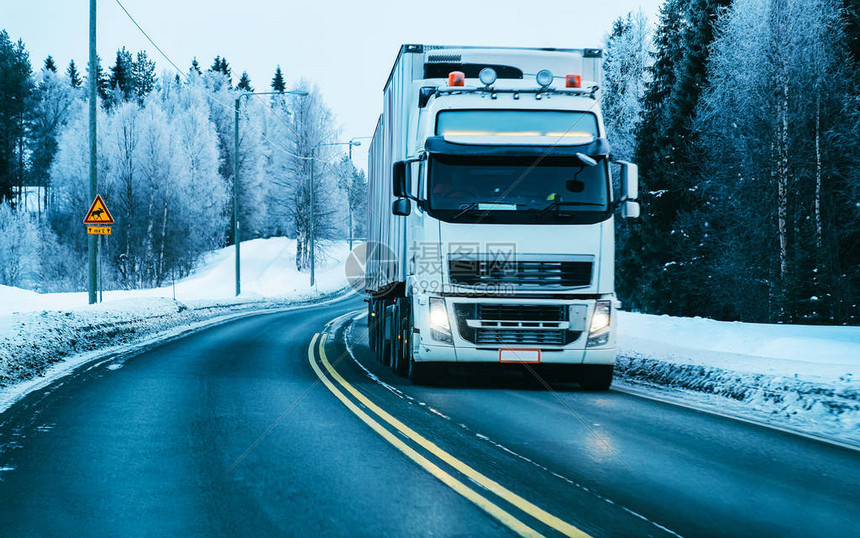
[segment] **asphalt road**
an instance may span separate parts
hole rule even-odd
[[[361,300],[355,298],[310,309],[250,317],[208,329],[127,358],[84,369],[22,399],[0,417],[0,536],[53,535],[311,535],[370,536],[530,534],[653,535],[860,536],[860,453],[774,430],[617,392],[599,394],[580,392],[575,385],[546,388],[528,372],[461,372],[445,387],[419,387],[395,377],[372,360],[365,344],[366,319],[346,317],[319,337],[328,321],[349,311],[365,311]]]

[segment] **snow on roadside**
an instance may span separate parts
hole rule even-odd
[[[328,293],[347,285],[342,265],[349,252],[347,242],[336,242],[329,247],[326,259],[318,260],[315,289],[310,289],[308,272],[299,272],[295,266],[296,240],[278,237],[241,242],[242,298],[310,297],[320,293]],[[175,291],[172,284],[159,288],[136,290],[105,290],[104,304],[131,299],[174,298],[179,301],[208,300],[233,300],[235,295],[235,248],[231,246],[209,253],[191,276],[175,281]],[[17,288],[0,286],[0,315],[45,310],[78,310],[82,309],[101,310],[103,305],[87,306],[87,292],[41,294]]]
[[[835,327],[730,323],[698,318],[679,318],[620,312],[618,340],[619,354],[616,369],[617,385],[702,408],[832,439],[860,447],[860,327]]]
[[[210,254],[193,275],[176,283],[176,301],[171,287],[143,290],[108,291],[102,304],[86,305],[86,293],[64,293],[40,294],[15,288],[0,287],[0,413],[4,407],[3,403],[38,385],[41,376],[54,374],[107,354],[122,352],[146,342],[168,338],[193,327],[240,314],[317,302],[344,292],[348,285],[341,265],[349,251],[345,242],[333,245],[329,256],[319,264],[316,287],[310,288],[308,274],[295,270],[295,241],[284,238],[247,241],[242,244],[243,293],[239,298],[234,296],[234,249],[230,247]]]

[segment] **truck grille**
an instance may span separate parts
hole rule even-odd
[[[501,260],[449,259],[449,275],[452,283],[465,286],[498,285],[506,285],[522,288],[563,288],[586,287],[591,284],[593,264],[591,261],[536,261],[522,260],[515,261]]]
[[[569,309],[563,305],[518,305],[491,303],[454,305],[458,329],[464,339],[476,345],[507,346],[512,345],[562,346],[577,341],[581,333],[568,330],[569,326]]]

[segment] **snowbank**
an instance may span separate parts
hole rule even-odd
[[[616,371],[620,386],[653,393],[700,407],[860,446],[860,327],[834,327],[728,323],[699,318],[678,318],[621,312],[619,316],[619,356]]]
[[[242,243],[242,296],[235,297],[234,270],[234,249],[230,247],[210,254],[192,276],[175,283],[175,301],[173,286],[158,289],[105,291],[105,303],[87,306],[87,293],[64,293],[40,294],[11,287],[0,287],[0,390],[0,401],[14,393],[15,386],[43,375],[59,363],[78,362],[81,356],[98,352],[117,352],[161,335],[174,334],[179,329],[233,314],[279,308],[318,301],[343,292],[348,285],[341,265],[349,250],[345,242],[333,245],[327,258],[319,261],[316,286],[311,289],[308,274],[295,270],[295,241],[283,238],[250,241]]]
[[[315,289],[310,289],[308,273],[297,271],[295,267],[296,242],[292,239],[279,237],[241,242],[242,298],[259,298],[308,297],[341,289],[347,285],[342,265],[349,251],[347,242],[337,242],[330,246],[326,259],[318,260]],[[175,298],[179,301],[230,299],[235,298],[235,247],[227,247],[208,254],[193,275],[175,282]],[[85,308],[101,310],[103,305],[87,306],[87,292],[41,294],[17,288],[0,286],[0,315],[43,310],[67,310]],[[174,298],[174,288],[172,284],[161,288],[138,290],[105,290],[104,303],[132,299],[155,298]]]

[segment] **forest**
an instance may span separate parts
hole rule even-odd
[[[606,33],[602,106],[614,157],[640,164],[642,219],[617,221],[617,290],[626,310],[752,322],[856,325],[860,319],[860,33],[860,0],[666,0],[654,22],[638,11],[619,18]],[[339,140],[334,117],[313,85],[299,77],[294,87],[308,92],[307,97],[290,96],[280,66],[265,89],[277,95],[243,100],[238,154],[233,143],[233,103],[239,93],[255,90],[246,72],[235,81],[229,62],[219,55],[207,69],[194,60],[186,72],[157,71],[147,53],[122,49],[110,66],[95,73],[99,91],[99,185],[118,223],[104,248],[105,286],[121,288],[156,286],[189,273],[205,252],[232,243],[233,168],[238,159],[242,239],[286,235],[299,240],[298,268],[306,268],[308,227],[313,214],[318,237],[330,240],[364,236],[366,179],[338,147],[318,144]],[[45,291],[84,290],[86,238],[80,224],[88,201],[87,76],[74,61],[63,69],[49,57],[34,67],[24,44],[1,31],[0,48],[0,284]],[[316,187],[315,206],[311,212],[309,191],[312,173]],[[326,241],[318,242],[319,255],[325,255]]]
[[[337,146],[339,131],[317,88],[300,78],[294,87],[307,95],[290,95],[281,67],[277,67],[265,95],[241,99],[238,154],[234,136],[234,100],[240,95],[255,90],[246,72],[235,82],[228,60],[218,55],[207,69],[194,60],[186,73],[156,72],[156,66],[144,50],[134,54],[123,47],[109,68],[98,70],[98,187],[117,223],[102,247],[102,279],[106,289],[131,289],[159,286],[190,273],[205,253],[233,243],[232,226],[234,167],[238,159],[239,220],[242,240],[284,235],[298,239],[297,269],[308,268],[308,228],[313,213],[318,257],[324,257],[330,240],[363,236],[363,219],[349,217],[362,211],[366,179]],[[89,204],[89,174],[87,78],[73,60],[62,71],[50,56],[34,71],[23,41],[13,42],[6,31],[0,32],[0,195],[0,284],[44,292],[85,290],[87,238],[81,221]],[[315,184],[314,211],[310,211],[310,181]]]
[[[606,40],[603,108],[614,155],[640,165],[640,197],[644,208],[641,220],[618,223],[616,287],[625,308],[652,313],[769,323],[856,324],[860,321],[860,120],[860,1],[848,0],[666,0],[653,27],[640,12],[617,19]]]

